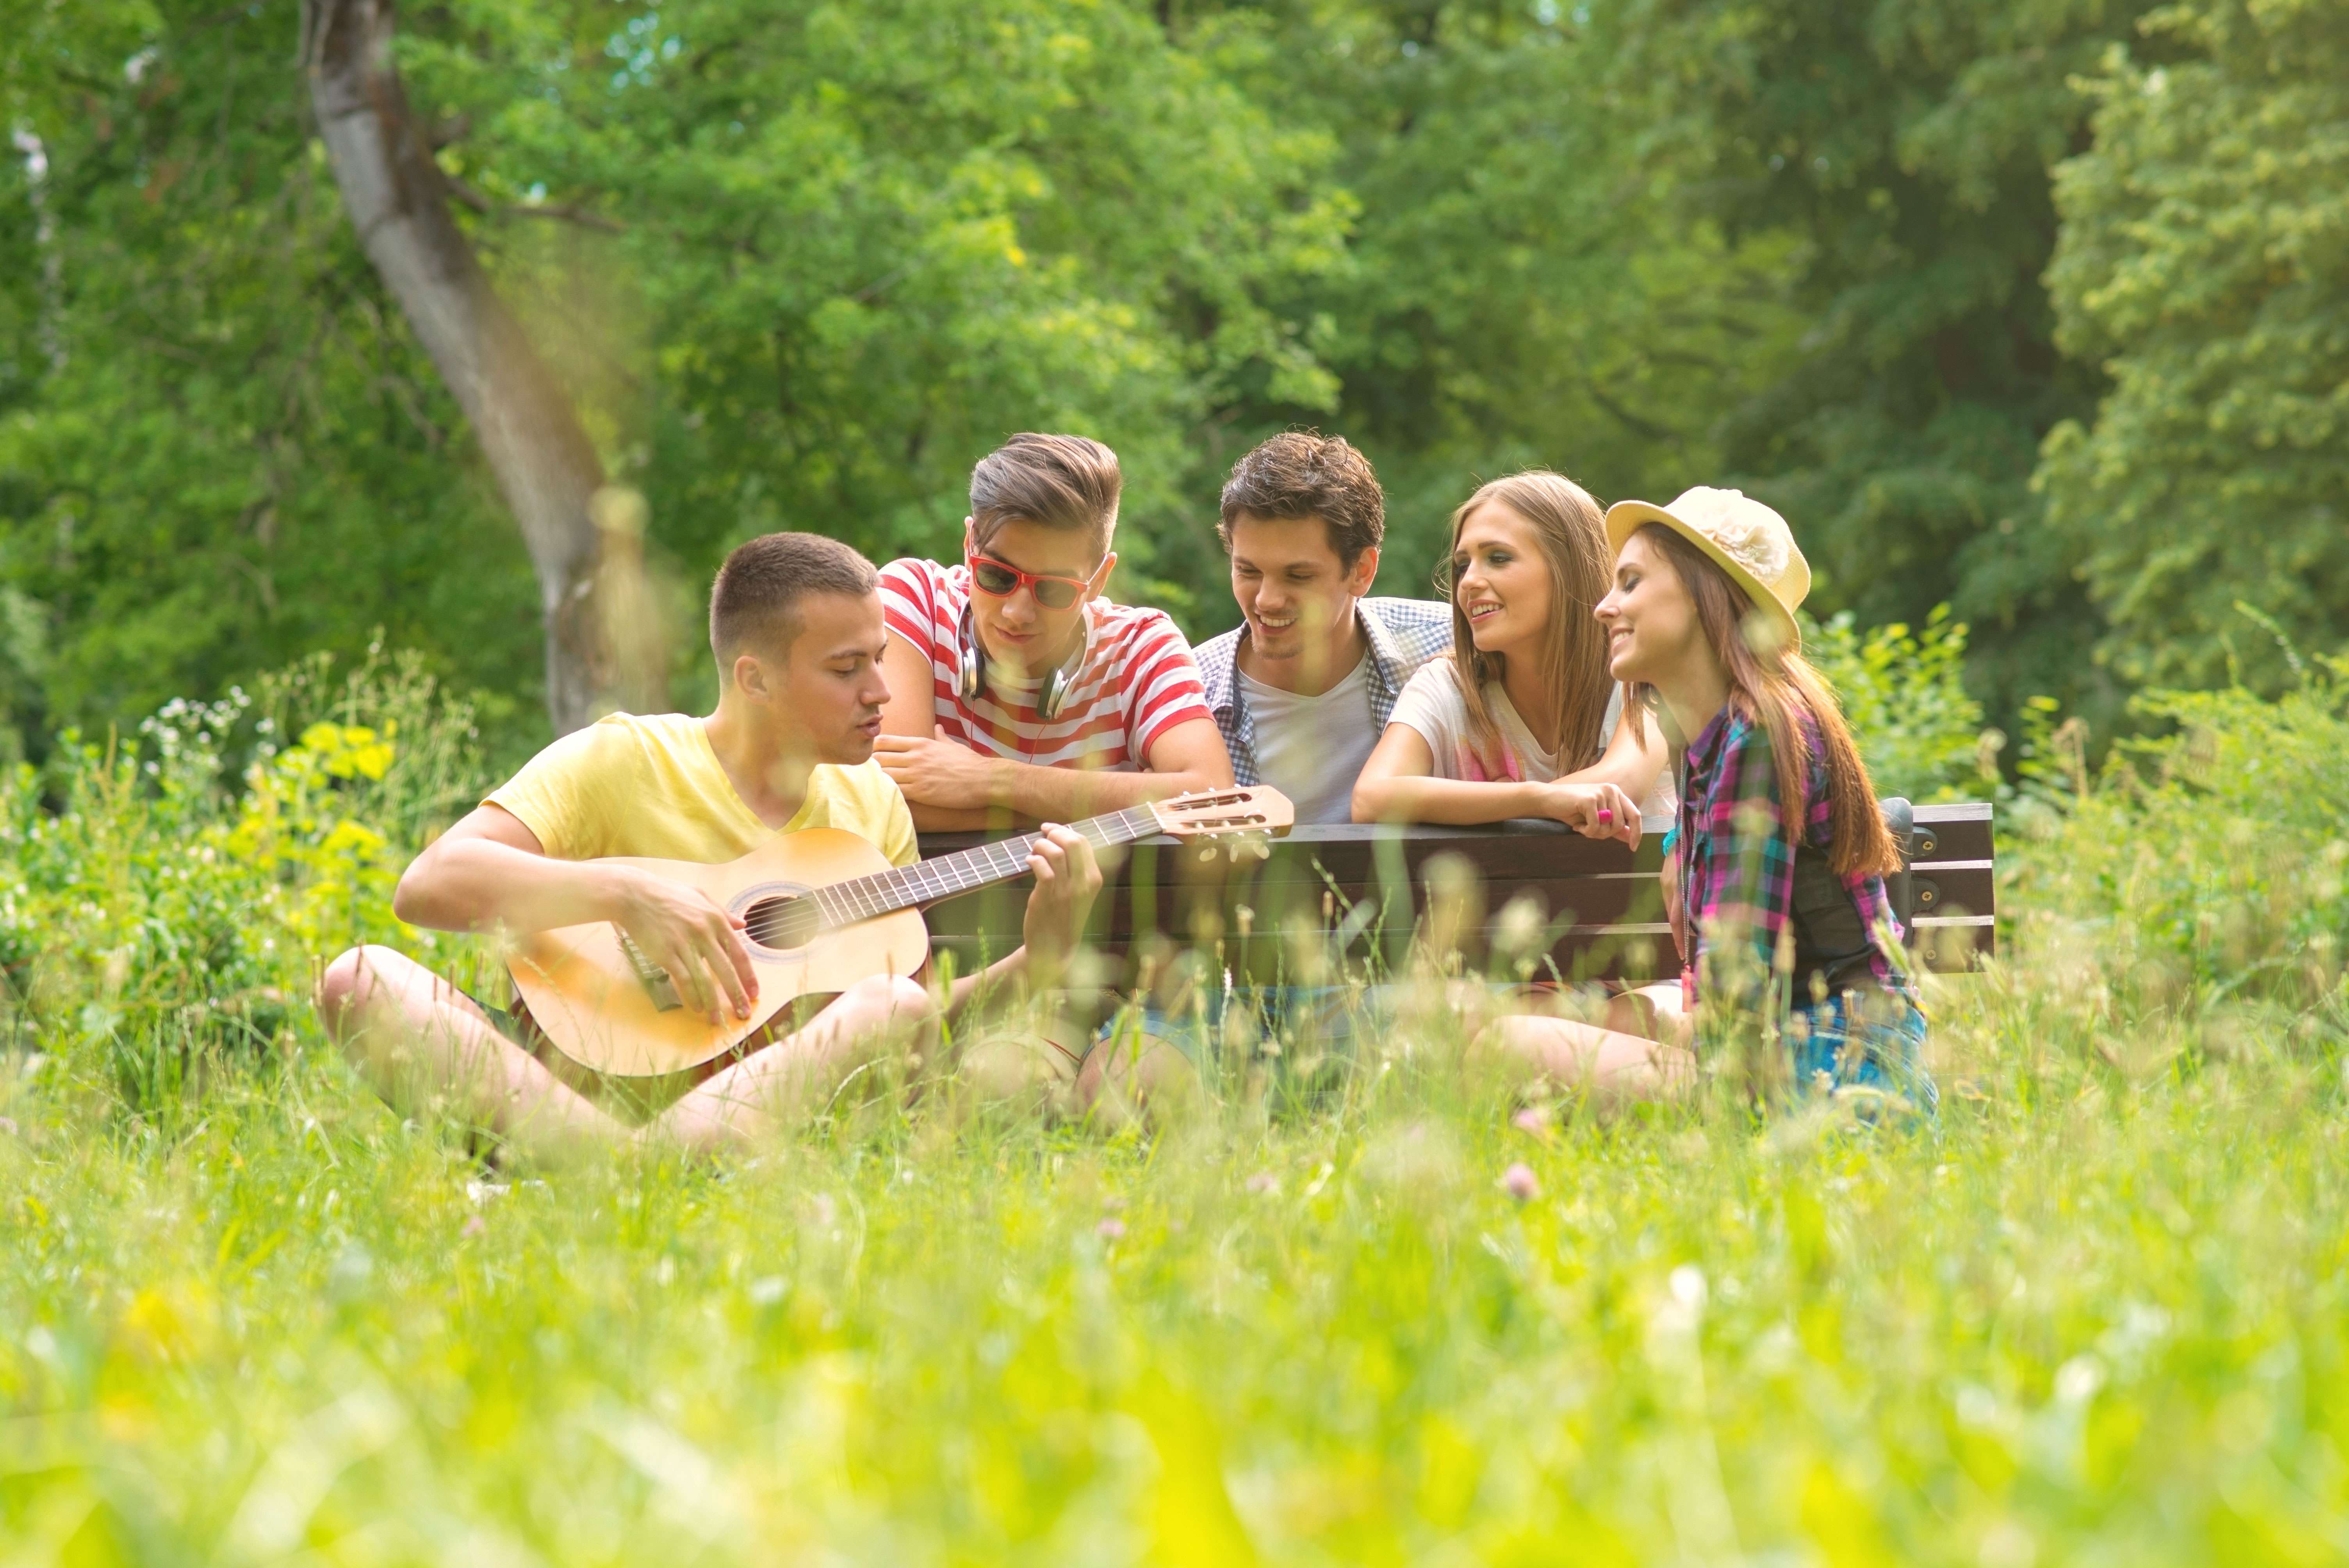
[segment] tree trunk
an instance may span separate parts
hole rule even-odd
[[[619,684],[597,590],[601,541],[591,503],[605,483],[601,463],[568,398],[492,285],[450,210],[447,182],[416,123],[392,58],[394,0],[303,0],[301,64],[307,77],[314,112],[345,203],[367,253],[474,429],[533,560],[542,593],[548,713],[558,736],[593,720]]]

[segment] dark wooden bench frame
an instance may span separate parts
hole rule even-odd
[[[1276,984],[1293,973],[1300,936],[1337,942],[1349,960],[1399,965],[1429,904],[1430,863],[1446,856],[1476,874],[1450,881],[1475,887],[1459,928],[1467,962],[1481,965],[1511,900],[1531,894],[1547,924],[1540,978],[1645,982],[1677,972],[1658,879],[1666,820],[1650,820],[1638,851],[1583,838],[1551,821],[1515,821],[1485,828],[1309,825],[1262,846],[1263,857],[1162,838],[1142,841],[1112,867],[1088,931],[1100,951],[1122,959],[1139,944],[1196,942],[1219,945],[1223,964],[1240,983]],[[1888,889],[1923,969],[1965,972],[1996,950],[1992,806],[1984,802],[1920,806],[1887,801],[1889,820],[1909,813],[1909,867]],[[1025,881],[952,899],[927,911],[934,950],[953,953],[962,972],[1019,944]],[[925,857],[971,847],[988,834],[923,834]]]

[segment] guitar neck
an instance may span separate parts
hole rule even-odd
[[[846,925],[905,909],[918,907],[1026,874],[1030,855],[1043,835],[1033,831],[903,867],[817,888],[809,896],[817,906],[826,929]],[[1159,831],[1159,819],[1147,805],[1094,817],[1073,824],[1073,830],[1099,849],[1133,842]]]

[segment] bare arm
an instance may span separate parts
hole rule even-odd
[[[568,861],[549,858],[533,830],[501,807],[486,805],[476,808],[424,850],[404,872],[392,898],[395,915],[409,924],[447,931],[482,932],[499,928],[522,933],[617,917],[620,881],[612,868],[595,861]]]
[[[1618,787],[1636,803],[1648,798],[1668,759],[1666,747],[1651,714],[1626,708],[1601,758],[1588,768],[1568,776],[1559,782],[1574,784],[1610,783]]]
[[[926,738],[934,733],[936,722],[933,669],[927,656],[894,631],[885,637],[881,670],[889,693],[882,710],[882,733]]]
[[[927,656],[894,632],[885,645],[882,670],[890,695],[882,711],[882,736],[922,739],[935,737],[936,723],[933,670]],[[930,831],[985,830],[1010,826],[1008,813],[979,808],[946,807],[917,799],[912,789],[905,789],[910,814],[917,830]],[[892,752],[885,745],[878,755],[887,769]],[[906,779],[899,778],[900,789],[905,789]]]
[[[980,972],[956,979],[946,1000],[948,1016],[958,1016],[980,995],[999,999],[1020,994],[1010,983],[1023,980],[1029,993],[1058,985],[1081,939],[1083,925],[1104,881],[1090,843],[1069,828],[1048,824],[1028,861],[1034,882],[1023,920],[1023,946]]]
[[[1150,748],[1143,772],[1040,766],[978,752],[955,741],[886,733],[885,727],[874,755],[904,790],[918,826],[938,829],[982,828],[1001,823],[1006,813],[1030,820],[1068,821],[1194,790],[1229,787],[1233,776],[1220,734],[1208,718],[1187,720],[1167,729]]]
[[[1021,816],[1044,820],[1067,821],[1180,794],[1230,787],[1233,776],[1229,758],[1218,730],[1211,719],[1196,718],[1176,724],[1157,737],[1145,757],[1143,772],[1127,772],[1040,767],[1003,758],[995,759],[999,783],[996,798]]]
[[[530,933],[564,925],[605,922],[616,923],[634,938],[650,961],[668,971],[687,1002],[716,1021],[721,1003],[748,1017],[758,986],[740,923],[699,892],[636,867],[607,861],[566,861],[549,857],[532,828],[497,805],[478,807],[429,846],[409,867],[393,894],[393,913],[406,923],[449,931]]]
[[[1358,778],[1351,798],[1354,820],[1467,825],[1550,815],[1546,785],[1513,781],[1475,782],[1433,777],[1433,753],[1424,736],[1407,724],[1390,723]]]
[[[1640,830],[1636,805],[1618,784],[1583,775],[1556,782],[1454,780],[1433,777],[1433,754],[1425,738],[1408,724],[1390,723],[1358,779],[1351,799],[1355,821],[1413,822],[1471,826],[1521,818],[1550,818],[1594,838],[1620,838],[1636,846]]]

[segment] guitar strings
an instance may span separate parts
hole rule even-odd
[[[1030,832],[904,867],[815,888],[803,894],[760,901],[745,932],[762,946],[776,946],[772,939],[804,926],[803,941],[823,930],[849,924],[1020,875],[1042,833]],[[1097,816],[1074,824],[1074,829],[1097,849],[1145,838],[1160,825],[1156,813],[1145,806]],[[812,923],[802,912],[812,905]]]

